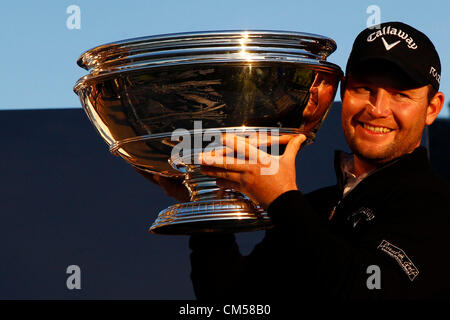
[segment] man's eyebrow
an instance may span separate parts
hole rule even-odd
[[[358,78],[352,77],[354,78],[349,79],[348,82],[351,83],[353,83],[368,84],[372,83],[372,82],[366,79]]]
[[[393,89],[394,90],[400,90],[402,91],[419,89],[416,84],[412,83],[409,79],[405,78],[396,78],[397,74],[386,74],[381,78],[376,74],[367,74],[363,75],[348,75],[347,82],[358,84],[363,84]]]

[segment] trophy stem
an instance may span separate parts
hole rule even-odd
[[[217,199],[248,199],[242,193],[230,190],[231,189],[222,189],[216,185],[216,178],[205,175],[200,172],[200,166],[196,165],[191,165],[187,167],[185,178],[183,183],[190,192],[190,201],[197,201]]]
[[[150,228],[151,233],[166,234],[190,234],[208,232],[217,232],[230,233],[248,231],[252,231],[271,227],[271,221],[263,209],[239,192],[219,188],[216,183],[216,178],[210,177],[201,173],[199,165],[189,165],[185,167],[186,171],[185,179],[183,183],[190,192],[190,198],[191,202],[182,203],[174,205],[160,212],[156,220]]]

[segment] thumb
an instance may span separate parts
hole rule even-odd
[[[295,159],[300,148],[302,144],[307,138],[304,134],[299,134],[291,139],[288,143],[286,147],[286,149],[284,155],[286,158]]]

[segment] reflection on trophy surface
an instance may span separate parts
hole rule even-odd
[[[214,178],[201,174],[195,159],[199,153],[210,147],[220,147],[220,136],[226,132],[248,137],[255,134],[274,140],[303,133],[308,137],[307,143],[312,142],[333,101],[342,72],[339,67],[326,61],[327,56],[335,50],[336,46],[333,40],[321,36],[303,33],[272,31],[214,31],[163,35],[132,39],[100,46],[84,53],[77,62],[80,66],[89,70],[89,74],[79,80],[73,89],[79,96],[83,107],[94,126],[109,146],[111,152],[141,170],[168,177],[184,177],[184,184],[190,192],[190,202],[176,204],[160,212],[150,229],[153,233],[172,234],[190,234],[198,232],[234,232],[255,230],[270,227],[270,220],[264,211],[240,192],[218,189]],[[263,146],[271,152],[284,148],[273,144]]]

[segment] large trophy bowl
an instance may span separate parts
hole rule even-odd
[[[176,204],[160,212],[149,231],[162,234],[191,234],[201,232],[235,232],[256,230],[271,227],[270,219],[260,207],[242,194],[233,190],[222,190],[217,186],[214,178],[201,174],[199,165],[195,160],[200,152],[213,142],[217,144],[221,134],[230,131],[244,136],[255,131],[273,136],[305,134],[309,139],[304,143],[312,142],[333,101],[342,72],[338,66],[325,60],[337,47],[332,39],[313,34],[276,31],[215,31],[161,35],[132,39],[99,46],[82,54],[77,64],[90,72],[79,80],[74,88],[88,117],[114,154],[120,156],[133,166],[148,172],[169,177],[184,177],[184,184],[190,192],[190,202]],[[210,137],[218,136],[215,142]]]

